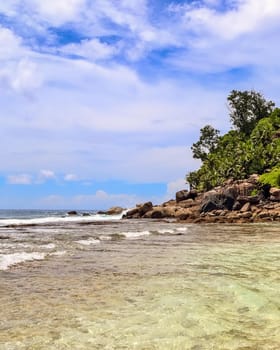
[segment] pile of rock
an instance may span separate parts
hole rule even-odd
[[[188,191],[183,190],[176,193],[176,200],[171,200],[160,205],[154,205],[150,202],[138,205],[133,209],[127,212],[124,218],[145,218],[152,219],[173,218],[190,222],[248,222],[271,221],[280,221],[280,189],[267,186],[260,186],[257,175],[252,175],[249,179],[236,181],[228,180],[223,186],[215,188],[209,192],[200,193],[195,190]]]

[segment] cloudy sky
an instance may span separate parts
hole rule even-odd
[[[117,204],[128,207],[148,199],[156,203],[174,196],[176,190],[184,187],[185,174],[200,165],[192,159],[190,147],[199,137],[199,129],[209,123],[223,132],[230,129],[226,98],[232,89],[255,89],[279,105],[280,73],[279,35],[280,31],[280,0],[92,0],[1,0],[0,5],[0,121],[1,153],[0,180],[0,208],[70,208],[85,209],[106,208]]]

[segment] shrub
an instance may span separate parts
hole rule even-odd
[[[263,184],[268,184],[272,186],[272,187],[276,187],[280,188],[280,167],[278,166],[274,168],[271,171],[260,176],[260,177],[259,181]]]

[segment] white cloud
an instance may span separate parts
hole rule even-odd
[[[42,184],[46,182],[47,181],[51,180],[55,180],[56,178],[56,173],[51,170],[40,170],[37,176],[35,183],[40,184]]]
[[[66,174],[64,177],[64,180],[67,181],[76,181],[78,179],[77,175],[69,173],[70,174]]]
[[[179,178],[179,179],[172,181],[168,183],[167,184],[167,198],[174,198],[176,193],[177,192],[184,189],[187,189],[186,180],[183,178]]]
[[[59,49],[59,51],[65,54],[76,55],[90,60],[94,60],[107,59],[111,57],[116,53],[118,52],[117,47],[114,47],[105,43],[101,43],[99,40],[95,39],[90,39],[92,40],[84,40],[80,43],[76,44],[72,43],[64,46]]]
[[[0,27],[0,59],[3,60],[8,59],[12,59],[20,57],[26,53],[26,49],[25,51],[22,46],[22,42],[21,38],[15,35],[11,30],[6,28]]]
[[[34,90],[38,89],[42,83],[42,79],[41,78],[40,73],[37,68],[36,64],[31,61],[26,59],[21,59],[18,63],[13,70],[6,70],[6,76],[8,83],[11,88],[17,92],[25,94],[33,94]],[[2,74],[4,74],[5,70]]]
[[[18,175],[11,175],[7,177],[7,180],[8,184],[17,185],[30,185],[32,182],[32,177],[30,175],[26,174],[20,174]]]
[[[51,195],[41,199],[39,202],[39,206],[46,208],[69,209],[83,209],[94,210],[107,209],[113,206],[120,206],[126,208],[130,208],[135,206],[137,202],[142,202],[143,200],[147,200],[134,195],[120,194],[109,194],[102,190],[97,190],[94,194],[84,195],[79,195],[71,197],[66,197],[58,195]]]
[[[35,0],[25,0],[26,5],[29,6],[30,11],[35,11],[39,15],[41,20],[50,22],[50,24],[58,26],[63,24],[66,22],[76,20],[81,12],[85,3],[85,0],[58,0],[60,1],[52,0],[47,1]]]
[[[1,1],[0,4],[0,13],[2,13],[6,15],[7,16],[12,16],[16,15],[16,8],[18,4],[18,0],[11,0],[7,1]]]
[[[267,0],[262,2],[253,0],[245,0],[227,1],[226,3],[228,8],[223,11],[218,10],[220,5],[219,1],[211,1],[204,1],[204,5],[198,6],[196,2],[192,4],[172,6],[171,10],[181,13],[183,17],[185,29],[189,30],[190,29],[197,33],[208,36],[212,34],[221,38],[230,40],[243,34],[264,31],[266,26],[271,26],[272,22],[279,20],[280,12],[279,2],[276,0]]]

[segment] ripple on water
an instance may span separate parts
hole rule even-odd
[[[280,349],[280,304],[279,289],[280,248],[279,225],[235,225],[186,226],[187,230],[175,224],[134,222],[133,223],[108,226],[75,228],[64,231],[62,241],[57,240],[55,249],[67,248],[65,255],[50,257],[34,265],[32,261],[18,269],[1,272],[0,301],[0,344],[4,344],[2,349],[147,349],[229,349]],[[91,244],[95,237],[105,237],[122,232],[146,232],[159,232],[140,236],[135,239],[105,239]],[[89,248],[80,250],[78,241],[83,241]],[[49,251],[45,248],[45,254],[56,254]]]

